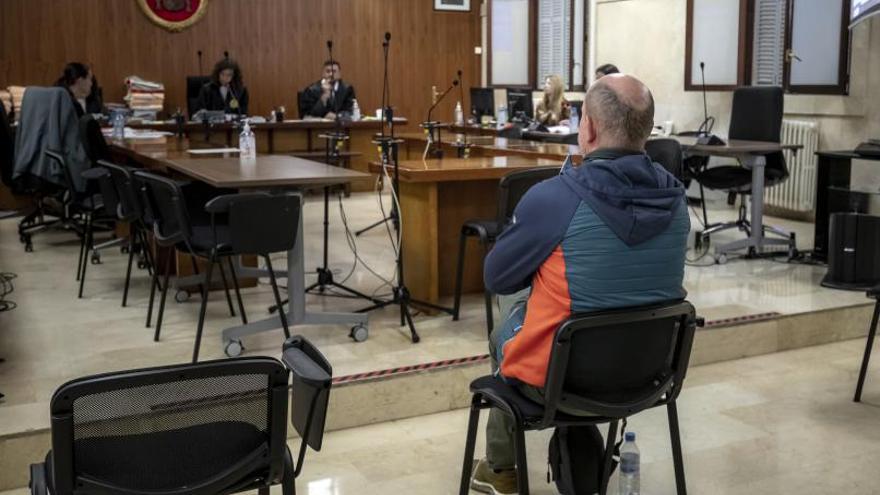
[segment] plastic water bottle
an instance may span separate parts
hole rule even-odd
[[[114,113],[112,120],[112,140],[124,140],[125,117],[122,111],[118,111]]]
[[[507,116],[507,106],[502,106],[498,108],[496,119],[498,127],[500,128],[506,125],[508,119]]]
[[[361,112],[360,108],[356,99],[353,100],[352,116],[352,120],[355,121],[360,121],[361,119]]]
[[[625,441],[620,450],[620,456],[619,495],[639,495],[640,491],[640,453],[635,441],[636,436],[634,432],[627,432],[625,435]]]
[[[578,112],[576,107],[572,106],[570,109],[569,125],[569,129],[571,133],[577,133],[579,128],[579,119]]]
[[[454,123],[459,126],[464,125],[464,119],[462,107],[460,100],[456,105],[454,112]]]
[[[256,162],[256,146],[255,135],[251,129],[248,121],[245,119],[244,128],[239,137],[239,141],[240,163],[251,165]]]

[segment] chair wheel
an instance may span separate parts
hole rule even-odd
[[[369,336],[369,331],[367,327],[363,325],[357,325],[351,328],[349,336],[356,342],[363,342],[367,340]]]
[[[129,252],[129,247],[125,245],[124,245],[120,247],[120,252],[123,254],[128,254]]]
[[[92,264],[95,265],[101,264],[101,258],[99,253],[95,252],[94,254],[93,252],[90,259]]]
[[[224,350],[226,356],[231,357],[236,357],[240,356],[244,349],[243,343],[239,340],[231,340],[226,343]]]
[[[190,293],[189,292],[184,290],[178,289],[175,294],[175,300],[176,302],[181,303],[188,301],[190,297]]]
[[[31,241],[29,240],[25,243],[25,247],[24,248],[26,252],[33,252],[33,245]]]
[[[723,265],[727,263],[728,259],[726,253],[722,253],[715,256],[715,262],[716,264]]]

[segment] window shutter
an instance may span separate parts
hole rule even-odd
[[[755,16],[752,84],[756,86],[782,86],[784,65],[783,60],[785,48],[785,26],[786,0],[755,0]]]
[[[539,86],[543,86],[543,79],[549,75],[554,74],[561,76],[566,86],[570,87],[570,73],[569,66],[571,58],[570,48],[571,42],[571,15],[570,0],[539,0],[538,11],[538,26],[537,79]]]

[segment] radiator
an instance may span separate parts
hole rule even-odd
[[[816,158],[815,153],[818,147],[819,128],[817,123],[805,121],[783,120],[781,140],[783,144],[799,144],[804,147],[796,152],[788,151],[784,152],[787,165],[790,174],[789,178],[776,186],[768,188],[765,192],[765,204],[789,210],[801,212],[811,212],[815,205],[816,173]]]

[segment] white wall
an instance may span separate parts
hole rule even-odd
[[[703,119],[702,97],[700,92],[684,92],[684,67],[686,16],[686,0],[593,0],[592,11],[594,24],[591,50],[595,53],[594,64],[614,63],[623,71],[639,77],[652,89],[657,105],[656,121],[674,120],[676,130],[694,130]],[[850,96],[824,96],[786,95],[786,117],[818,121],[820,125],[820,145],[822,149],[851,148],[868,137],[880,137],[880,55],[880,19],[876,18],[856,27],[852,34],[852,60]],[[725,135],[728,126],[732,96],[730,92],[710,92],[708,98],[709,114],[717,118],[715,133]]]

